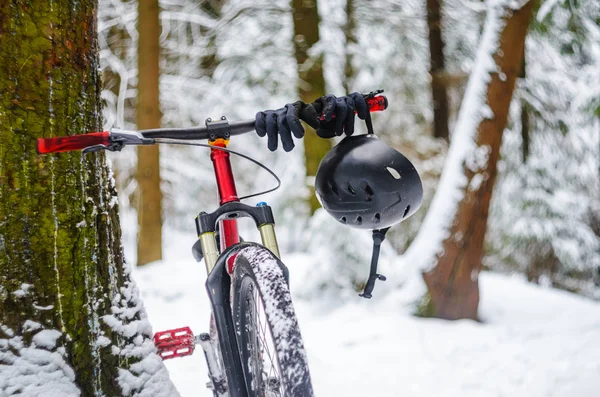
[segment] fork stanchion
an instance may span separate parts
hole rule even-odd
[[[207,274],[210,274],[216,263],[218,259],[219,255],[219,251],[217,245],[216,239],[215,232],[203,232],[199,237],[207,271]]]

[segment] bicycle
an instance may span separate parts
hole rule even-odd
[[[196,344],[202,347],[207,363],[211,388],[215,397],[301,396],[309,397],[314,395],[305,351],[288,286],[289,271],[281,260],[274,227],[275,223],[271,207],[263,202],[253,207],[240,201],[278,189],[280,181],[272,170],[247,156],[227,148],[230,138],[254,130],[254,120],[230,123],[223,117],[219,120],[207,119],[204,127],[180,128],[169,128],[135,131],[117,129],[64,137],[38,138],[37,149],[40,154],[79,150],[88,153],[102,150],[119,151],[126,146],[158,144],[175,144],[209,147],[219,195],[219,207],[211,213],[201,212],[195,219],[198,238],[191,251],[198,262],[204,259],[207,272],[206,288],[212,305],[210,332],[194,336],[189,326],[156,333],[153,338],[159,354],[164,360],[193,354]],[[242,197],[238,197],[229,154],[239,155],[257,164],[274,176],[278,183],[276,188]],[[254,220],[261,237],[261,243],[240,241],[236,220],[241,217],[248,217]],[[365,96],[371,111],[385,110],[388,100],[377,91]],[[377,260],[374,248],[375,268],[371,262],[371,273],[364,292],[369,298],[375,279],[385,279],[376,273]],[[208,140],[208,144],[198,143],[193,141]],[[372,129],[368,116],[368,129]]]

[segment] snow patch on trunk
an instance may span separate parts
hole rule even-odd
[[[141,300],[137,286],[131,278],[131,270],[128,264],[124,264],[124,274],[126,281],[112,300],[111,315],[107,315],[101,318],[106,324],[122,338],[123,342],[119,344],[120,348],[112,349],[113,353],[119,356],[120,363],[127,364],[118,369],[118,381],[124,395],[146,396],[150,397],[163,396],[180,396],[170,380],[168,373],[161,359],[156,353],[156,349],[152,340],[152,329]],[[107,346],[105,338],[101,338],[97,341],[102,345]],[[136,361],[132,364],[128,364],[132,361]]]
[[[57,347],[57,342],[63,335],[60,331],[52,329],[44,329],[34,334],[29,344],[22,335],[15,335],[15,331],[2,325],[0,337],[0,396],[10,396],[14,395],[27,396],[54,396],[69,397],[80,396],[80,391],[75,383],[75,373],[66,360],[64,347]],[[26,324],[25,332],[38,330],[42,325],[28,320]]]

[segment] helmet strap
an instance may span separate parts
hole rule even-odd
[[[372,255],[369,278],[368,279],[362,294],[358,295],[369,300],[372,296],[372,292],[374,288],[376,280],[386,281],[386,277],[380,274],[377,274],[377,268],[380,251],[380,247],[385,238],[385,236],[390,227],[385,228],[377,230],[373,230],[372,234],[373,242],[373,248]]]

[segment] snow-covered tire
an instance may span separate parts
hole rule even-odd
[[[268,250],[259,246],[250,246],[239,251],[235,260],[233,279],[233,315],[248,395],[252,397],[312,397],[313,393],[307,360],[298,324],[292,304],[290,292],[283,271],[283,264]]]

